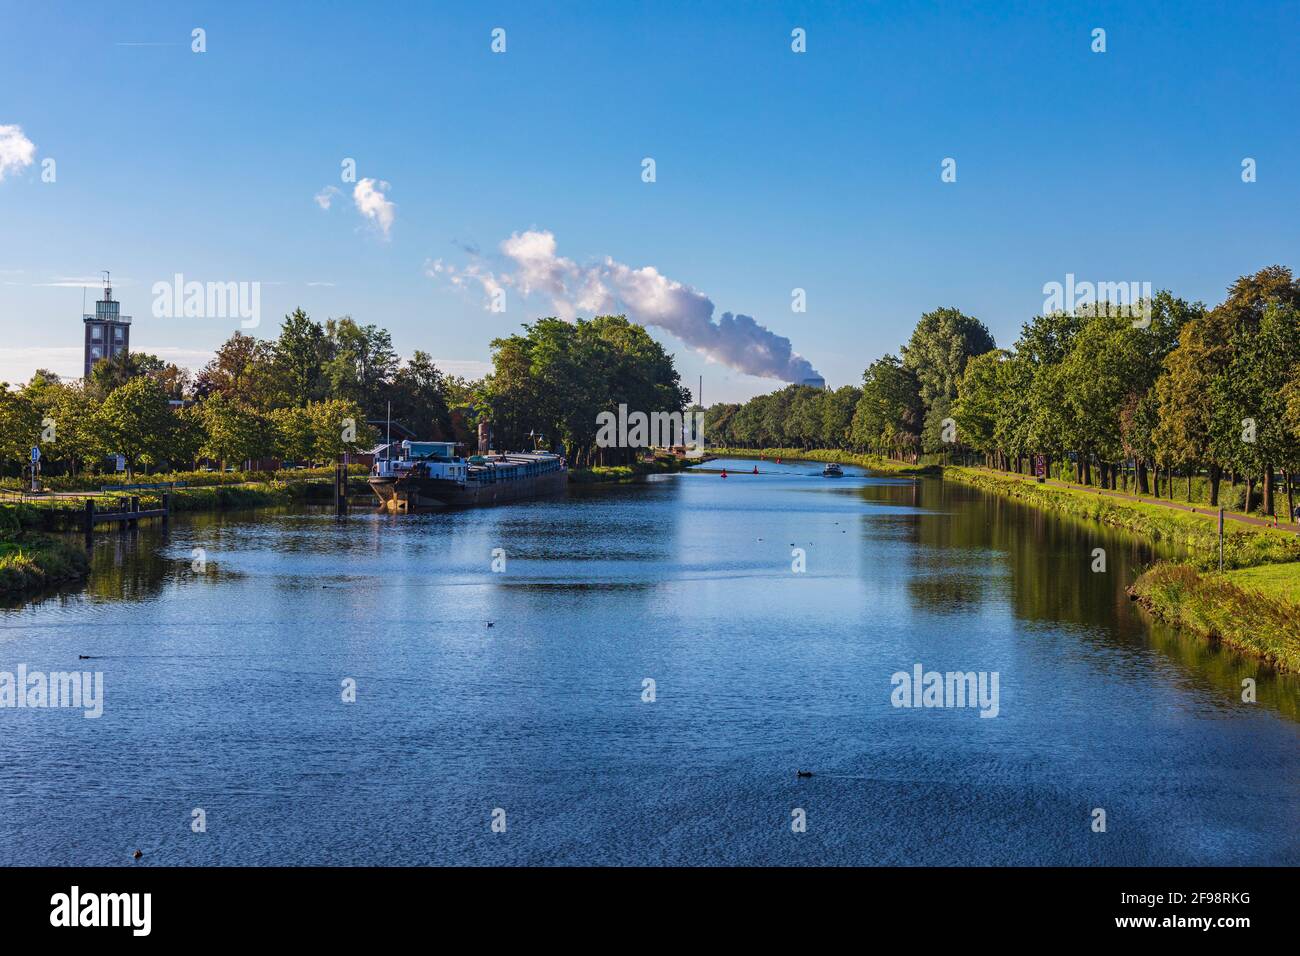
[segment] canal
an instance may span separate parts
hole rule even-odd
[[[847,466],[844,479],[820,478],[820,464],[727,461],[638,485],[574,487],[566,499],[452,513],[404,516],[278,510],[178,517],[171,526],[97,537],[90,585],[0,611],[0,671],[102,673],[102,716],[88,720],[78,708],[0,708],[0,864],[1066,864],[1137,865],[1300,864],[1300,729],[1296,681],[1147,621],[1123,590],[1156,554],[1126,534],[1032,509],[953,482],[873,477]],[[997,703],[954,700],[949,681],[928,698],[899,684],[919,671],[978,675]],[[1257,703],[1242,702],[1244,679],[1257,681]]]

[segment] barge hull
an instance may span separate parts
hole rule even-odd
[[[371,477],[369,483],[383,509],[397,513],[495,505],[534,498],[563,494],[567,487],[567,469],[501,482],[455,482],[442,479],[413,477],[397,479]]]

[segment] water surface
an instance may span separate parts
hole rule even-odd
[[[639,486],[575,488],[566,500],[421,516],[270,511],[184,518],[163,529],[97,538],[91,587],[0,612],[0,670],[98,668],[105,677],[104,716],[92,721],[71,710],[0,710],[0,864],[120,864],[138,847],[146,864],[726,863],[731,864],[1297,864],[1300,744],[1295,681],[1147,622],[1123,592],[1152,553],[1130,537],[935,479],[818,478],[819,464],[730,462],[726,480],[714,471],[667,476]],[[903,709],[891,706],[891,675],[920,663],[926,670],[998,672],[999,716],[984,720],[974,708]],[[1259,703],[1240,702],[1242,678],[1259,681]],[[206,811],[207,832],[191,832],[193,809]],[[792,810],[806,812],[807,832],[791,832]],[[1092,832],[1093,809],[1106,810],[1106,833]],[[356,703],[343,703],[341,683],[355,680]],[[1092,572],[1095,548],[1105,549],[1106,572]],[[491,831],[495,809],[505,810],[506,832]],[[505,572],[492,572],[495,548],[505,549]]]

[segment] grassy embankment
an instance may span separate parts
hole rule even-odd
[[[189,489],[219,486],[288,484],[309,483],[313,481],[329,481],[334,474],[334,466],[320,468],[289,468],[279,471],[180,471],[161,473],[157,475],[138,475],[128,480],[124,472],[111,475],[90,475],[46,477],[41,482],[49,492],[67,492],[77,494],[101,494],[100,489],[109,489],[103,494],[113,494],[115,489],[128,485],[183,484]],[[12,492],[26,492],[26,481],[9,477],[0,481],[0,488]],[[368,471],[364,464],[350,464],[347,474],[352,476],[367,475]],[[122,494],[134,494],[139,492],[116,492]]]
[[[1145,571],[1129,589],[1130,595],[1156,617],[1207,639],[1261,659],[1283,670],[1300,673],[1300,536],[1285,531],[1230,522],[1225,527],[1223,573],[1218,572],[1217,515],[1179,511],[1152,504],[1111,498],[1079,489],[1045,486],[1019,477],[993,474],[970,468],[946,468],[945,476],[1049,510],[1067,513],[1131,531],[1150,540],[1172,544],[1184,552],[1183,560],[1159,562]]]
[[[652,462],[638,461],[630,465],[606,466],[597,466],[583,469],[571,468],[568,473],[569,484],[628,483],[640,480],[649,475],[682,471],[693,462],[685,459],[661,457]]]
[[[125,495],[139,496],[141,511],[161,508],[163,489],[100,490],[101,486],[114,489],[128,484],[124,476],[95,476],[81,479],[57,478],[45,482],[51,490],[79,494],[78,498],[40,497],[0,502],[0,596],[11,597],[34,593],[59,584],[80,580],[89,572],[85,550],[72,541],[44,532],[80,529],[84,497],[94,498],[101,507],[110,508]],[[173,512],[194,512],[243,509],[299,503],[330,496],[331,490],[331,468],[280,473],[200,472],[136,477],[139,483],[184,482],[187,487],[171,489]]]
[[[941,467],[934,465],[915,465],[878,456],[861,454],[832,449],[815,449],[809,450],[789,448],[748,449],[740,448],[710,448],[709,453],[718,457],[756,459],[762,456],[769,460],[776,458],[850,464],[880,472],[902,476],[940,475]]]
[[[1221,643],[1287,671],[1300,672],[1300,537],[1291,532],[1228,521],[1224,530],[1224,573],[1218,572],[1217,515],[1204,505],[1204,514],[1177,510],[1161,505],[1104,496],[1092,491],[1043,485],[1023,477],[954,466],[911,466],[891,460],[833,450],[764,449],[763,456],[849,463],[890,474],[939,474],[1038,507],[1121,528],[1154,542],[1170,545],[1184,553],[1181,561],[1162,561],[1145,571],[1129,589],[1130,595],[1155,616],[1217,644]],[[713,448],[718,456],[757,458],[758,450]]]
[[[268,472],[182,472],[135,477],[135,484],[177,483],[185,486],[173,488],[129,488],[127,479],[120,475],[49,479],[44,482],[46,490],[61,494],[25,498],[25,506],[35,509],[41,525],[48,529],[79,527],[79,514],[85,498],[93,498],[102,508],[110,508],[127,496],[138,497],[142,511],[160,508],[164,493],[170,490],[174,512],[194,512],[243,509],[327,500],[332,494],[332,467]],[[368,472],[364,465],[349,466],[352,493],[360,494],[368,490],[358,480]],[[59,495],[77,495],[73,499]]]
[[[0,505],[0,597],[9,597],[84,578],[89,568],[84,551],[62,540],[39,532],[40,516],[35,510],[22,505]]]

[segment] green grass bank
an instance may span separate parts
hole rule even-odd
[[[46,588],[83,579],[88,571],[88,562],[84,550],[66,541],[39,531],[41,517],[35,510],[19,505],[0,505],[0,597],[11,598],[37,592]]]
[[[1155,543],[1173,547],[1180,559],[1161,561],[1144,571],[1129,589],[1130,596],[1155,617],[1211,643],[1225,646],[1283,670],[1300,673],[1300,536],[1290,531],[1229,522],[1225,526],[1223,554],[1224,572],[1219,573],[1218,515],[1206,506],[1194,513],[1145,502],[1115,498],[1092,491],[1041,484],[1024,477],[959,466],[913,466],[887,459],[829,449],[746,449],[716,448],[713,455],[743,458],[782,458],[851,463],[883,473],[903,475],[938,475],[1039,508],[1122,529]]]
[[[1256,568],[1222,574],[1201,572],[1187,563],[1161,562],[1144,572],[1130,589],[1130,594],[1154,616],[1174,626],[1255,657],[1285,671],[1300,673],[1300,603],[1294,599],[1300,584],[1300,564],[1270,566],[1271,591],[1251,586],[1243,575]]]
[[[709,448],[709,454],[719,457],[754,459],[762,457],[771,460],[776,458],[850,464],[889,474],[903,476],[938,476],[943,469],[936,465],[915,465],[882,457],[831,449],[817,449],[809,450],[789,448],[745,449],[744,448]]]
[[[1130,596],[1156,618],[1214,644],[1220,644],[1286,671],[1300,672],[1300,536],[1287,531],[1228,522],[1225,526],[1223,556],[1225,572],[1219,573],[1218,521],[1215,513],[1190,513],[1153,504],[1108,497],[1084,490],[1043,485],[1019,477],[991,474],[977,469],[945,467],[944,479],[956,480],[1043,508],[1122,528],[1153,542],[1170,544],[1184,552],[1181,560],[1162,560],[1144,571],[1128,589]]]

